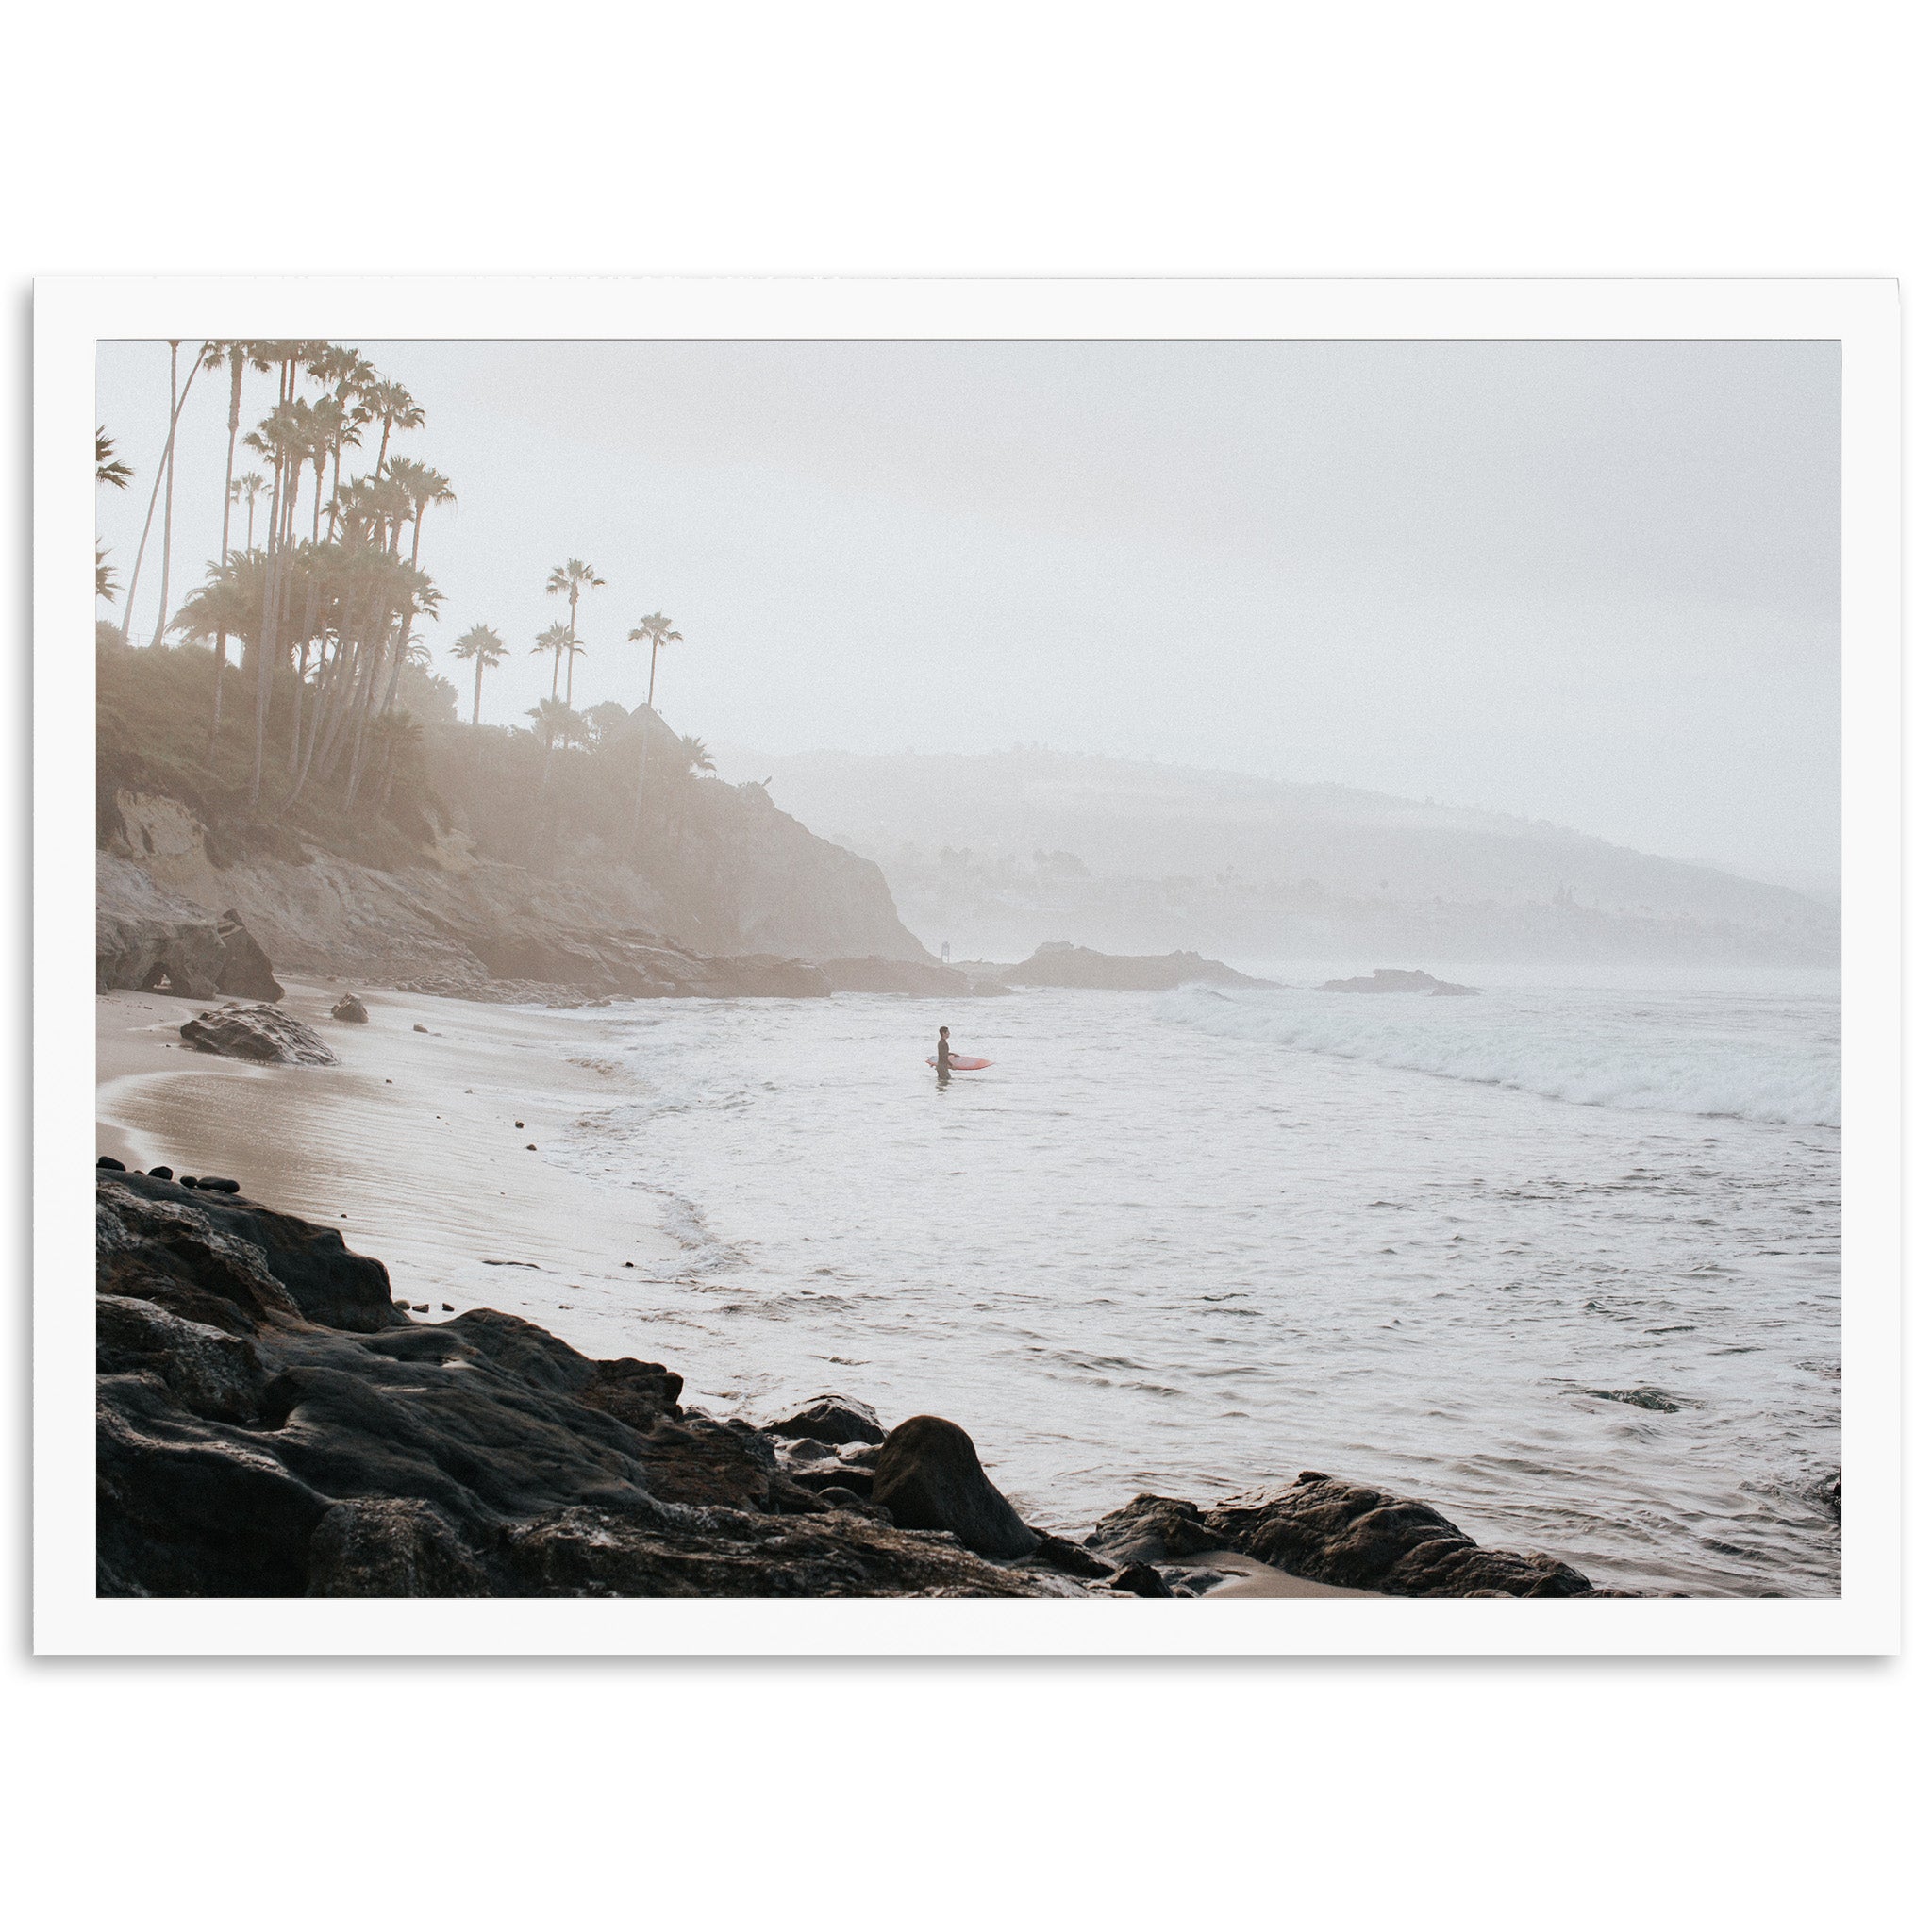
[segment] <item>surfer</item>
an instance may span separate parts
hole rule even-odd
[[[951,1053],[949,1041],[949,1029],[943,1025],[939,1030],[935,1059],[938,1082],[942,1085],[949,1082],[951,1074]]]

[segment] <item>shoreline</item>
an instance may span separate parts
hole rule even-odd
[[[644,1320],[614,1304],[625,1289],[625,1265],[673,1267],[682,1251],[641,1200],[543,1161],[543,1139],[574,1110],[567,1103],[608,1096],[607,1075],[577,1032],[533,1010],[357,986],[370,1021],[345,1024],[329,1017],[340,989],[291,978],[279,1008],[316,1030],[341,1060],[340,1067],[257,1066],[193,1050],[178,1039],[179,1025],[212,1004],[150,991],[96,995],[96,1152],[137,1171],[158,1166],[239,1178],[245,1196],[339,1231],[351,1248],[381,1259],[397,1299],[435,1324],[479,1308],[519,1314],[591,1357],[620,1356],[640,1345]],[[1225,1576],[1199,1600],[1365,1598],[1384,1593],[1313,1581],[1231,1549],[1208,1549],[1189,1561]],[[542,1077],[518,1081],[518,1055],[541,1053]],[[577,1299],[558,1305],[558,1283]]]
[[[399,1299],[454,1311],[494,1307],[539,1323],[591,1357],[632,1354],[642,1338],[621,1297],[635,1270],[674,1271],[683,1254],[647,1191],[612,1189],[551,1164],[542,1150],[581,1105],[610,1093],[581,1034],[540,1012],[356,986],[371,1016],[365,1025],[331,1020],[337,988],[291,978],[279,1008],[313,1028],[341,1058],[340,1067],[254,1066],[191,1049],[177,1039],[180,1024],[213,1004],[148,991],[97,994],[96,1151],[143,1170],[157,1165],[234,1176],[251,1197],[340,1230],[352,1247],[383,1258]]]

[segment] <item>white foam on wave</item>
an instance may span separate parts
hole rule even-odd
[[[1824,1127],[1840,1125],[1840,1070],[1836,1005],[1823,1000],[1722,1001],[1685,995],[1510,991],[1466,999],[1335,993],[1310,990],[1224,993],[1194,987],[1164,997],[1157,1006],[1163,1018],[1206,1033],[1529,1092],[1574,1104]]]

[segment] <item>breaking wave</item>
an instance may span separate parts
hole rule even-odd
[[[1516,1090],[1580,1105],[1834,1128],[1840,1124],[1840,1068],[1836,1003],[1803,999],[1766,1000],[1742,1008],[1736,1000],[1649,999],[1625,993],[1505,991],[1455,1000],[1402,995],[1356,995],[1299,990],[1229,994],[1194,987],[1162,998],[1158,1008],[1164,1019],[1208,1034]]]

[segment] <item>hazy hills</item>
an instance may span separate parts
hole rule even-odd
[[[1834,910],[1789,888],[1648,855],[1557,825],[1324,785],[1288,784],[1239,774],[1032,750],[983,755],[719,754],[730,776],[768,780],[773,801],[821,834],[880,863],[905,921],[927,944],[982,957],[1015,957],[1050,939],[1132,952],[1193,946],[1251,958],[1329,958],[1398,949],[1440,958],[1650,958],[1826,963],[1837,958],[1838,925]]]

